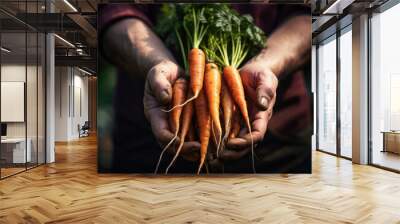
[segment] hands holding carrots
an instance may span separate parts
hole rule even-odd
[[[143,102],[144,104],[144,112],[147,119],[150,122],[153,133],[161,146],[165,146],[173,138],[175,133],[173,131],[170,127],[168,119],[169,115],[161,110],[171,103],[173,90],[173,85],[181,74],[183,72],[179,66],[174,62],[167,60],[165,60],[152,67],[147,75]],[[192,160],[196,160],[200,146],[199,142],[191,141],[186,141],[182,148],[181,154],[185,159]],[[169,152],[173,154],[175,149],[171,147]]]
[[[226,158],[234,151],[224,150],[229,145],[244,149],[235,156],[239,158],[247,154],[247,148],[251,149],[253,172],[256,172],[255,165],[254,142],[253,133],[257,134],[257,142],[262,140],[265,133],[268,114],[272,114],[272,105],[268,111],[267,99],[273,105],[277,82],[271,72],[256,64],[245,66],[241,75],[238,69],[243,62],[265,46],[265,37],[263,32],[253,24],[252,18],[248,16],[241,16],[226,5],[221,4],[216,6],[204,5],[185,5],[181,7],[164,9],[165,17],[170,19],[173,25],[174,32],[169,32],[170,38],[174,39],[180,50],[185,71],[183,75],[175,64],[167,67],[163,64],[158,65],[149,71],[147,89],[157,92],[155,101],[150,91],[146,93],[145,102],[145,107],[155,135],[163,143],[167,143],[161,152],[155,171],[157,172],[164,153],[170,148],[177,148],[175,155],[166,170],[167,172],[182,151],[190,126],[198,131],[198,140],[200,144],[199,155],[199,165],[197,173],[201,172],[204,164],[207,169],[207,155],[212,157],[215,152],[217,158],[223,158],[218,154],[223,153]],[[166,103],[172,94],[172,99],[170,104],[164,108],[158,102]],[[247,102],[246,98],[253,99],[256,104]],[[154,120],[160,118],[164,121],[154,124]],[[266,81],[274,81],[271,86],[266,86]],[[210,151],[208,146],[215,146],[216,151]],[[242,124],[246,129],[239,133]],[[153,77],[159,78],[157,83],[153,81]],[[223,111],[220,115],[220,107]],[[222,122],[224,127],[222,131]]]
[[[247,98],[247,106],[249,109],[249,117],[250,115],[252,133],[254,144],[256,144],[262,141],[266,132],[268,126],[268,122],[272,115],[276,97],[276,91],[278,84],[278,80],[275,74],[269,69],[264,60],[261,57],[260,60],[251,60],[244,65],[240,70],[241,77],[243,85]],[[231,139],[227,142],[227,146],[220,156],[222,160],[237,160],[248,154],[251,149],[251,140],[250,135],[245,128],[242,129],[237,137]]]
[[[255,144],[259,143],[263,139],[267,129],[268,122],[272,115],[273,107],[275,103],[278,81],[276,75],[260,60],[250,60],[239,70],[241,75],[243,86],[247,97],[247,104],[251,122],[253,139]],[[161,146],[165,146],[174,136],[174,131],[170,128],[169,115],[161,110],[171,103],[174,83],[183,72],[176,63],[169,61],[163,61],[152,68],[148,74],[145,88],[144,105],[146,117],[150,121],[153,132]],[[220,155],[220,160],[227,161],[237,160],[250,153],[251,139],[244,125],[238,136],[229,140],[225,148]],[[185,141],[180,154],[185,160],[195,161],[199,159],[200,142],[195,141]],[[168,152],[174,154],[175,150],[172,146]]]

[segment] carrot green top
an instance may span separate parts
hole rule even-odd
[[[166,42],[179,47],[182,55],[182,60],[186,70],[188,68],[187,55],[191,48],[202,48],[206,53],[208,61],[213,61],[223,66],[232,66],[237,68],[245,59],[254,55],[265,46],[265,36],[262,30],[255,25],[250,15],[240,15],[227,4],[165,4],[161,10],[163,19],[158,25],[158,32],[164,34],[170,32],[171,28],[174,30],[173,35],[168,35]]]

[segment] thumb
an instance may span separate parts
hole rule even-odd
[[[257,102],[257,106],[262,110],[267,110],[276,93],[277,84],[278,80],[274,74],[269,74],[267,75],[263,74],[258,77],[258,81],[256,91]]]
[[[178,76],[178,72],[172,72],[168,69],[164,68],[157,68],[157,67],[150,70],[148,76],[150,88],[152,93],[160,104],[167,104],[171,101],[172,95],[172,85],[175,81]]]

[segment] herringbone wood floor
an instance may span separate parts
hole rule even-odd
[[[318,152],[313,153],[313,175],[238,175],[211,177],[161,177],[121,174],[96,174],[96,140],[92,137],[83,140],[64,144],[57,144],[56,163],[40,167],[7,179],[0,181],[0,223],[174,223],[374,223],[400,223],[400,175],[368,166],[351,165],[351,162]]]

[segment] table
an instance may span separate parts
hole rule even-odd
[[[22,163],[31,162],[31,148],[32,142],[30,138],[27,138],[26,141],[28,143],[25,152],[25,138],[4,138],[6,139],[1,139],[1,157],[6,160],[6,163]]]
[[[383,133],[383,151],[381,152],[390,152],[398,154],[400,154],[400,131],[384,131],[380,133]]]

